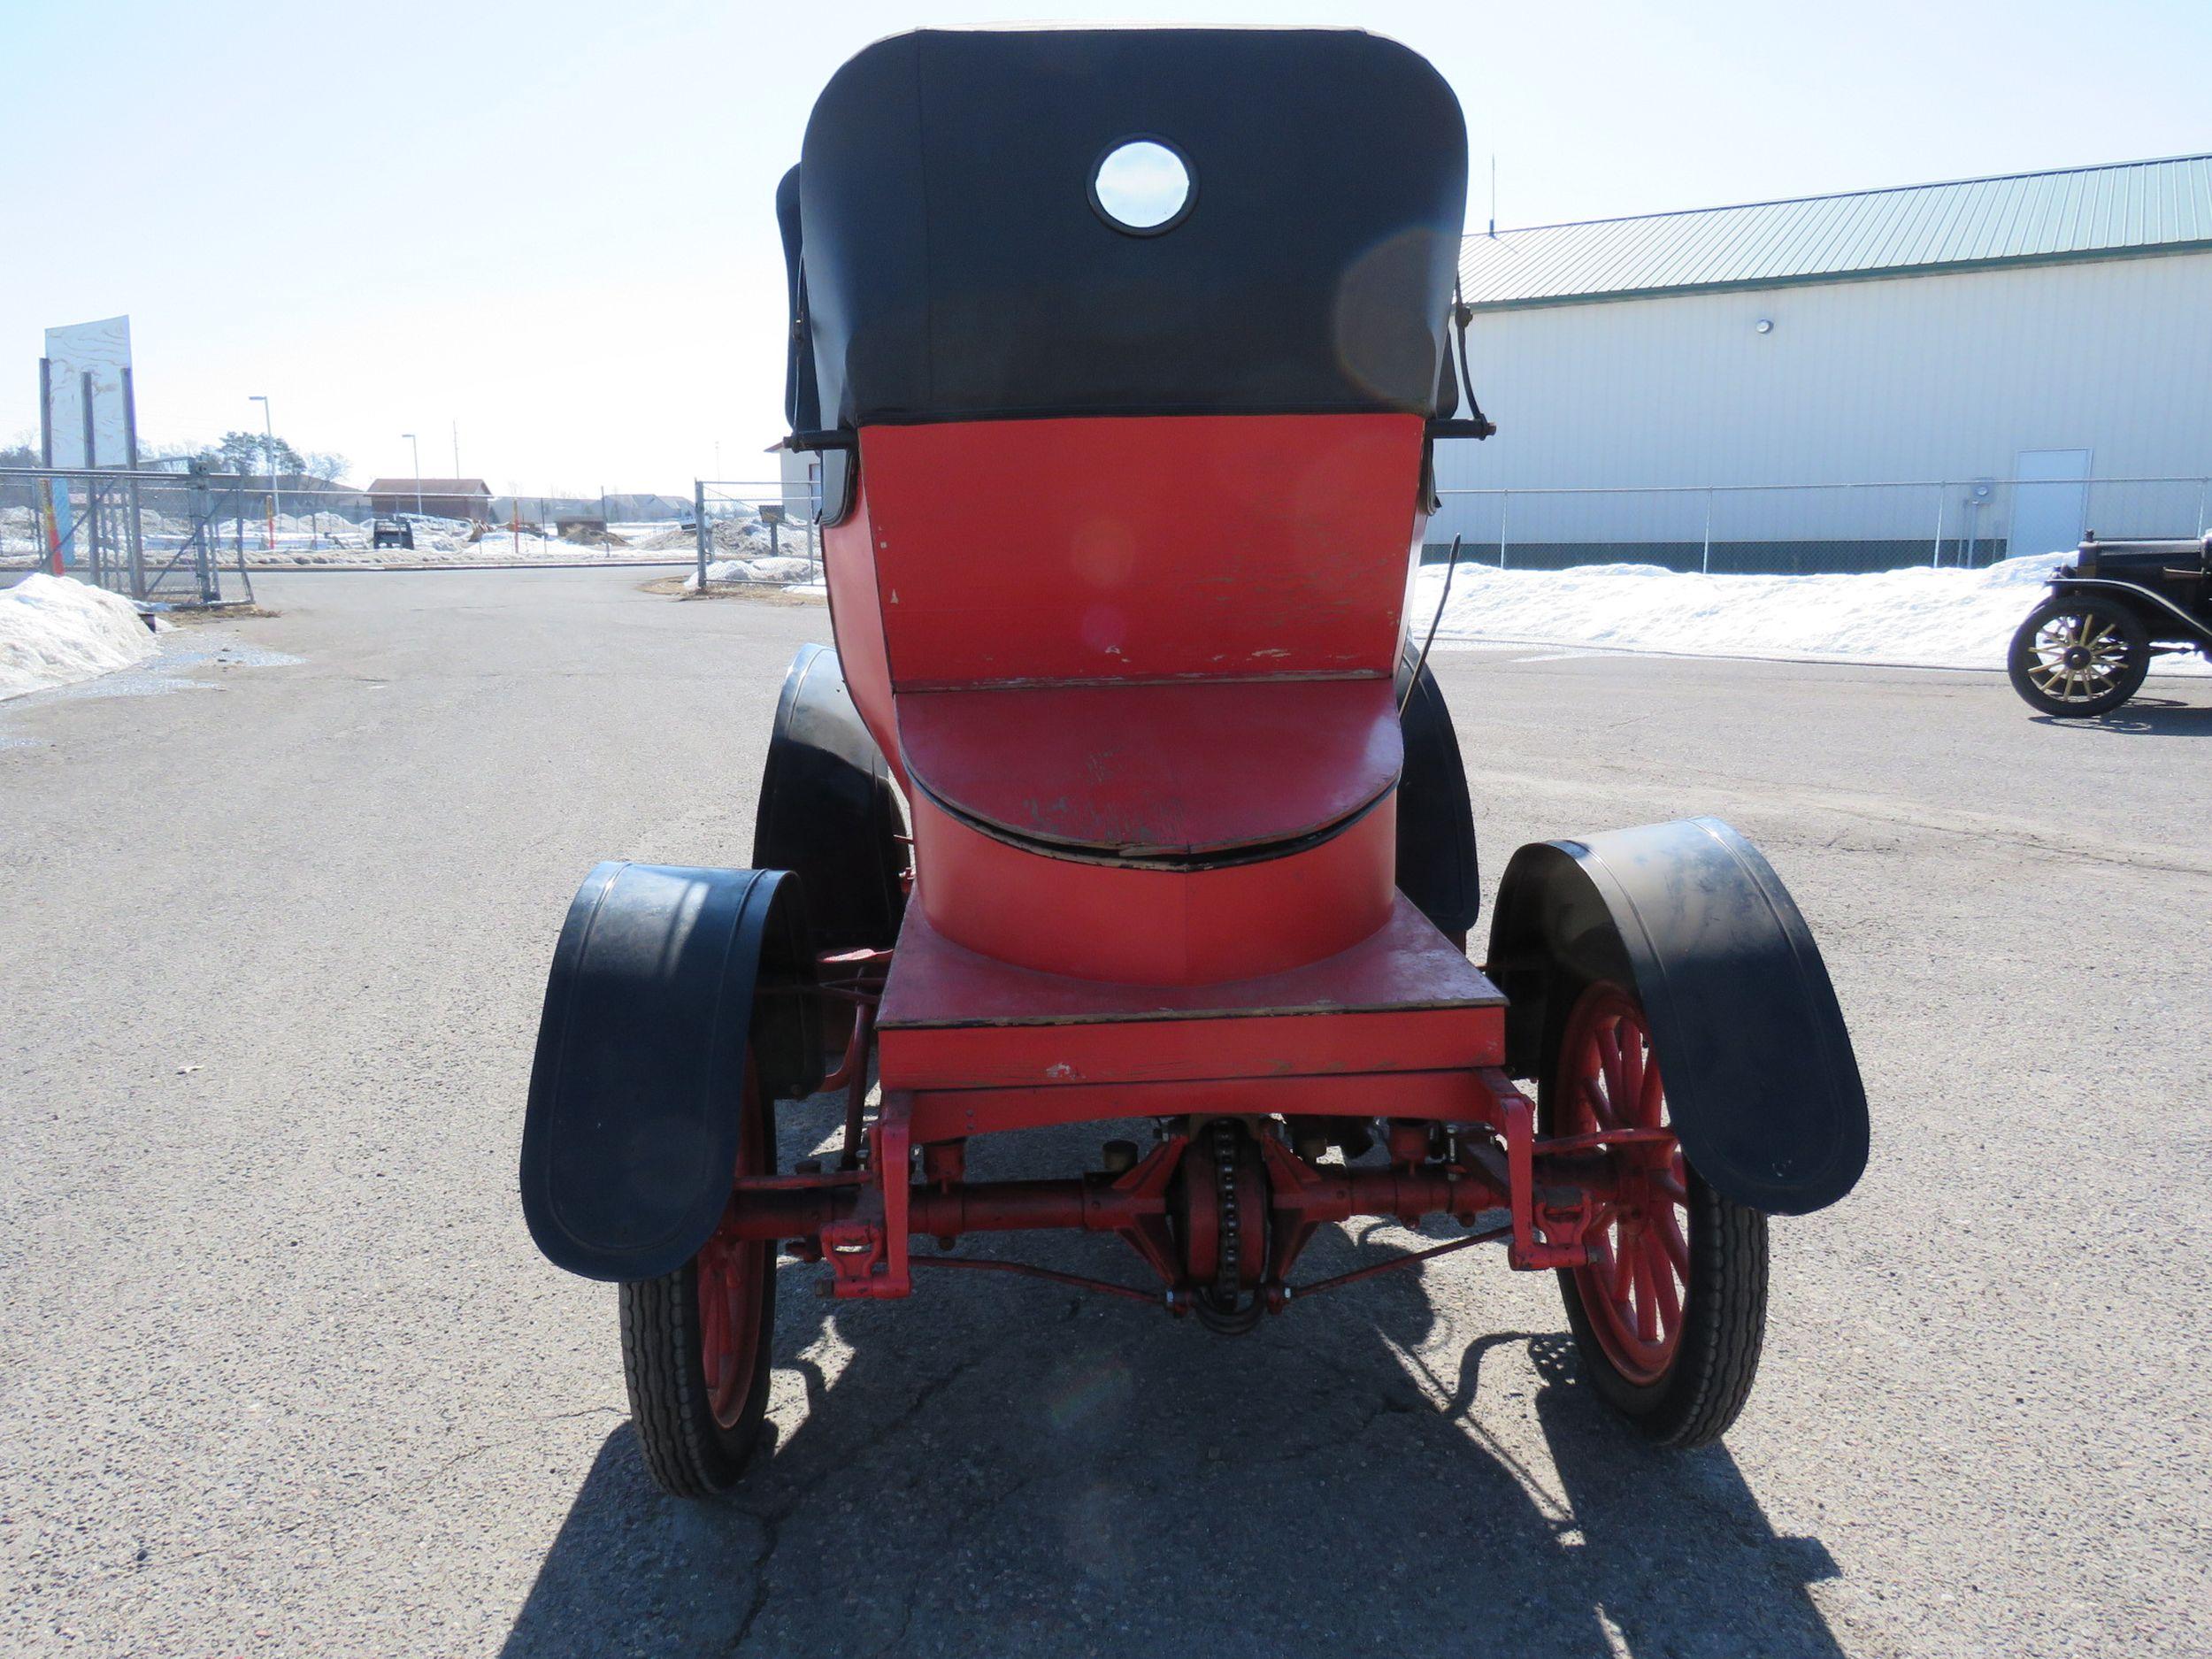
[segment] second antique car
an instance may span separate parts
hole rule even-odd
[[[2099,541],[2093,534],[2080,544],[2075,560],[2055,572],[2047,596],[2020,626],[2012,641],[2007,664],[2014,688],[2031,707],[2046,715],[2082,718],[2100,716],[2124,704],[2139,692],[2154,657],[2200,653],[2212,660],[2212,534],[2197,540]]]

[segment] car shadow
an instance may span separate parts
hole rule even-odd
[[[1725,1448],[1667,1455],[1640,1441],[1588,1394],[1570,1340],[1549,1333],[1494,1333],[1472,1342],[1449,1376],[1425,1369],[1442,1318],[1416,1273],[1389,1274],[1229,1340],[1136,1305],[997,1274],[933,1273],[906,1304],[831,1304],[809,1293],[821,1269],[788,1266],[780,1284],[777,1358],[805,1387],[805,1415],[786,1439],[761,1451],[737,1495],[720,1505],[677,1502],[652,1487],[626,1424],[602,1444],[504,1645],[505,1659],[618,1654],[1256,1655],[1492,1651],[1563,1658],[1688,1651],[1820,1655],[1841,1652],[1807,1587],[1836,1570],[1817,1540],[1778,1536]],[[1009,1256],[1126,1279],[1111,1240],[1030,1235]],[[1307,1270],[1317,1278],[1397,1253],[1332,1229],[1315,1240]],[[1546,1455],[1532,1468],[1523,1454],[1532,1409]]]
[[[2212,736],[2212,704],[2186,703],[2177,699],[2139,696],[2108,715],[2089,718],[2032,716],[2037,724],[2134,736]]]

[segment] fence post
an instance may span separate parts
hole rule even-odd
[[[710,534],[706,509],[703,480],[695,480],[695,528],[698,591],[703,595],[707,591]]]
[[[37,488],[37,504],[42,508],[42,533],[47,554],[48,570],[57,578],[65,574],[63,517],[71,510],[67,480],[57,480],[50,472],[40,480]],[[59,487],[59,498],[57,502],[57,483]]]
[[[1508,514],[1509,504],[1509,490],[1501,492],[1500,499],[1501,515],[1498,567],[1502,572],[1507,568],[1508,530]]]
[[[1709,488],[1705,495],[1703,541],[1701,568],[1701,574],[1709,574],[1713,501],[1713,492]]]
[[[2212,480],[2200,480],[2199,504],[2197,518],[2197,534],[2202,537],[2208,531],[2206,514],[2208,485],[2212,485]]]
[[[1945,487],[1939,483],[1937,487],[1938,492],[1938,511],[1936,517],[1935,538],[1932,554],[1932,568],[1939,568],[1941,564],[1941,548],[1945,499]]]
[[[147,596],[143,544],[142,503],[140,482],[134,475],[127,487],[127,550],[131,594],[134,600],[143,601]]]
[[[89,572],[89,580],[96,586],[105,587],[106,576],[101,534],[101,511],[102,493],[96,480],[88,479],[85,511],[80,520],[81,536],[80,564]]]

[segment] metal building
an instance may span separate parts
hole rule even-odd
[[[1535,566],[1620,558],[1716,570],[1847,570],[1989,559],[2071,546],[2086,529],[2105,536],[2188,536],[2206,529],[2212,466],[2212,154],[1506,231],[1468,238],[1462,270],[1477,391],[1499,434],[1440,444],[1436,472],[1446,505],[1429,528],[1432,557],[1457,533],[1477,556]]]

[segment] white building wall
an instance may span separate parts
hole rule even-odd
[[[787,521],[795,524],[810,523],[819,493],[820,457],[813,452],[782,450],[779,451],[782,493],[782,501]]]
[[[1450,490],[1994,480],[2000,484],[1980,528],[2001,535],[2008,481],[2021,450],[2088,449],[2093,478],[2212,475],[2212,253],[2197,253],[1478,312],[1469,333],[1477,394],[1501,432],[1489,441],[1440,443],[1437,479],[1447,501],[1427,539],[1496,540],[1500,511],[1494,498],[1453,502]],[[1717,539],[1790,536],[1877,539],[1926,534],[1937,494],[1924,489],[1723,497]],[[1695,499],[1532,497],[1509,503],[1511,541],[1697,540],[1707,511],[1701,493]],[[2104,536],[2183,533],[2202,510],[2191,486],[2093,493],[2090,526]],[[1968,493],[1962,486],[1947,505],[1961,522]]]

